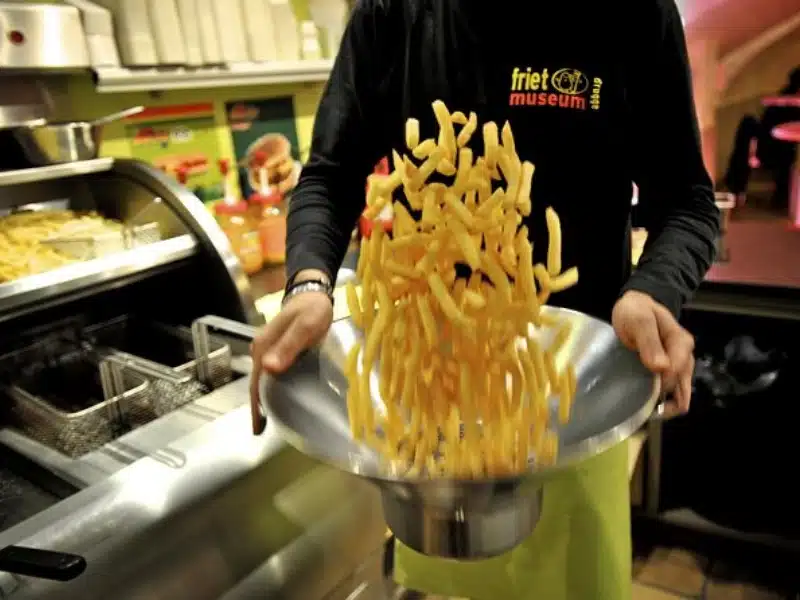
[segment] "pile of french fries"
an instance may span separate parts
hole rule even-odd
[[[405,134],[408,155],[393,152],[393,173],[371,179],[365,216],[372,218],[391,202],[395,219],[391,235],[377,228],[362,243],[358,268],[362,294],[351,283],[346,292],[353,322],[364,331],[364,341],[351,348],[346,362],[348,414],[354,438],[378,449],[392,475],[474,479],[514,475],[536,465],[552,464],[557,454],[556,424],[550,422],[549,402],[557,400],[559,421],[567,422],[577,386],[574,367],[557,358],[569,341],[572,323],[541,312],[551,294],[577,284],[579,271],[573,267],[562,272],[560,221],[553,209],[546,208],[548,240],[547,264],[533,264],[533,249],[522,219],[532,211],[530,194],[534,165],[520,160],[509,124],[484,123],[479,135],[477,114],[451,113],[442,101],[432,103],[439,129],[438,138],[420,139],[419,121],[408,119]],[[475,157],[469,143],[482,133],[484,155]],[[377,363],[377,391],[370,377]],[[544,331],[551,342],[543,348]],[[376,391],[383,402],[371,401]]]

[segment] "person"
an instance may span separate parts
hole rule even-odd
[[[410,116],[419,120],[423,139],[437,132],[430,104],[439,98],[453,111],[475,111],[482,121],[510,122],[520,157],[537,165],[531,192],[534,209],[526,223],[534,240],[546,238],[544,208],[551,204],[561,217],[564,264],[580,268],[579,286],[554,298],[554,302],[612,322],[618,337],[672,388],[679,411],[689,408],[693,367],[693,337],[678,323],[678,313],[700,283],[713,260],[719,217],[701,152],[682,22],[673,0],[526,2],[463,0],[360,0],[355,6],[317,112],[310,154],[290,203],[287,239],[287,282],[283,308],[253,342],[252,403],[257,406],[261,371],[280,374],[303,350],[323,340],[332,320],[331,288],[365,201],[364,182],[378,160],[404,145],[404,123]],[[624,600],[631,597],[631,553],[627,447],[622,444],[546,483],[542,518],[530,538],[510,553],[483,561],[457,562],[424,557],[399,544],[395,556],[395,579],[404,587],[432,594],[484,600]],[[631,274],[630,219],[632,182],[637,183],[650,235],[637,269]],[[537,241],[534,259],[541,262],[547,244]]]
[[[752,115],[745,115],[738,125],[724,181],[729,191],[743,201],[752,170],[756,168],[763,168],[771,172],[775,185],[771,203],[772,207],[778,209],[787,209],[789,200],[791,176],[798,145],[776,139],[772,134],[773,129],[782,124],[800,120],[800,106],[786,105],[767,106],[759,120]],[[797,96],[800,92],[800,65],[790,72],[786,85],[779,91],[779,96]]]

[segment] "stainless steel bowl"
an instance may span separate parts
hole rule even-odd
[[[386,521],[398,539],[420,553],[448,558],[475,559],[496,556],[513,548],[529,536],[539,520],[544,483],[567,468],[596,455],[626,439],[646,422],[656,408],[660,391],[659,379],[644,368],[637,356],[620,343],[610,325],[588,316],[556,308],[546,309],[559,314],[568,314],[574,322],[574,335],[568,348],[569,360],[575,365],[578,377],[578,390],[569,424],[559,429],[559,450],[557,464],[546,468],[533,468],[515,477],[493,480],[418,479],[394,476],[386,472],[375,452],[353,440],[348,423],[346,404],[347,383],[343,371],[347,351],[362,335],[349,319],[336,322],[321,346],[304,354],[284,375],[265,379],[261,406],[270,421],[279,427],[288,442],[303,453],[354,475],[368,479],[381,488]],[[376,390],[372,402],[379,413],[385,410]],[[558,422],[553,404],[553,422]]]
[[[145,108],[137,106],[88,122],[79,121],[60,124],[44,124],[34,123],[14,130],[14,134],[27,159],[34,165],[46,165],[94,159],[98,157],[103,127],[107,123],[140,113]]]

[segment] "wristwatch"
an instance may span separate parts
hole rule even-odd
[[[282,301],[282,306],[291,298],[296,295],[307,292],[320,292],[325,294],[333,304],[334,300],[333,293],[333,285],[322,279],[310,279],[297,282],[291,281],[288,283]]]

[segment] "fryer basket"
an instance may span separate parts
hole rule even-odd
[[[26,364],[21,376],[12,381],[4,389],[10,401],[10,411],[15,424],[29,437],[70,457],[79,457],[113,440],[125,431],[125,420],[122,415],[135,414],[137,406],[148,393],[149,383],[145,378],[131,371],[121,371],[122,391],[114,395],[102,358],[86,347],[67,347],[63,344],[55,349],[46,342],[40,342],[3,357],[4,364]],[[42,393],[40,382],[54,377],[57,369],[76,369],[79,364],[89,372],[93,366],[97,371],[102,395],[100,401],[87,406],[70,406],[68,402],[56,402],[52,395]]]

